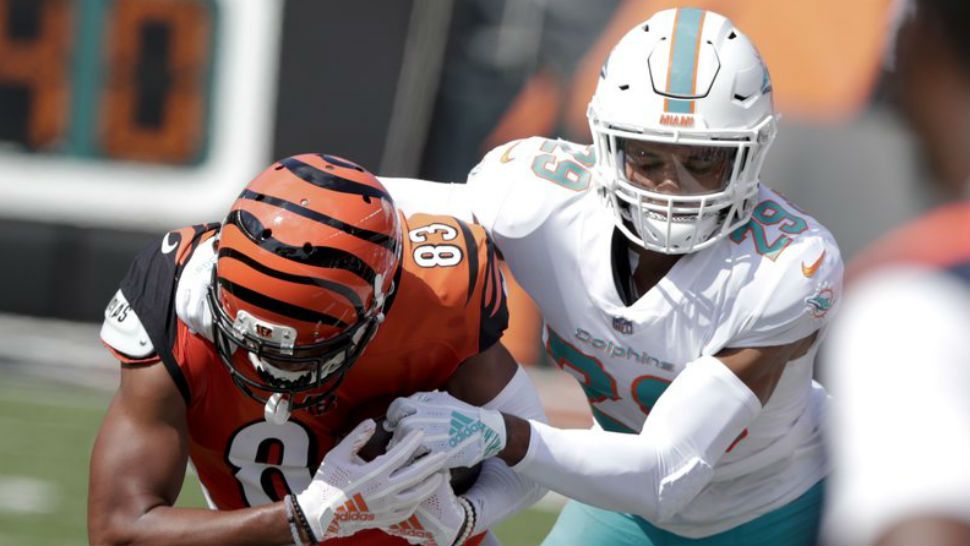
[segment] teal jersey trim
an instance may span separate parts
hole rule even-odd
[[[824,502],[824,480],[816,484],[795,500],[775,510],[729,530],[706,537],[694,539],[681,536],[659,528],[639,516],[605,510],[571,500],[563,510],[550,533],[543,542],[541,546],[780,546],[813,546],[817,543]]]

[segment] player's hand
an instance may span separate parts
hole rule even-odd
[[[398,443],[370,462],[366,462],[356,454],[372,435],[376,426],[373,420],[368,419],[360,424],[326,455],[309,486],[295,498],[305,517],[316,541],[348,536],[367,528],[386,527],[409,518],[421,503],[436,491],[446,479],[442,471],[447,456],[441,454],[430,454],[414,460],[415,455],[420,453],[422,433],[417,431],[407,435]]]
[[[406,539],[410,544],[420,544],[424,546],[452,546],[465,529],[465,526],[474,524],[471,506],[466,501],[460,502],[446,478],[429,498],[421,503],[413,515],[406,520],[382,529],[385,533]]]
[[[470,405],[444,392],[435,391],[418,393],[405,398],[397,398],[390,406],[387,412],[387,423],[395,432],[391,445],[417,431],[423,432],[422,446],[433,453],[446,453],[448,458],[446,465],[448,468],[473,466],[484,459],[495,456],[505,447],[507,436],[504,420],[500,412]]]

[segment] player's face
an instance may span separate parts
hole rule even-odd
[[[343,360],[345,351],[350,347],[334,347],[323,353],[296,350],[293,355],[281,355],[272,350],[264,349],[259,358],[265,363],[278,370],[291,373],[306,373],[314,370],[320,365],[326,367],[331,361],[336,365]]]
[[[618,142],[622,153],[626,178],[635,185],[649,191],[672,195],[686,196],[701,195],[720,191],[724,189],[730,177],[734,153],[733,149],[720,147],[705,147],[651,142],[631,139],[625,139]]]
[[[310,371],[314,368],[310,364],[306,363],[289,361],[264,355],[261,360],[275,368],[286,372],[295,373],[305,373]]]

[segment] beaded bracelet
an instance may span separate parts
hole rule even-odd
[[[455,541],[453,546],[459,546],[465,543],[473,534],[477,518],[476,512],[471,502],[461,495],[456,498],[462,507],[466,515],[465,525],[462,530],[459,536]]]
[[[284,499],[285,512],[292,538],[293,538],[295,546],[306,546],[301,537],[299,531],[291,503],[293,502],[291,495],[287,495]]]
[[[302,508],[296,500],[290,495],[290,503],[292,507],[298,530],[301,531],[301,536],[307,537],[306,546],[314,546],[319,544]]]

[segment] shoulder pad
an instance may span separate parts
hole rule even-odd
[[[159,242],[155,242],[145,248],[135,257],[118,290],[106,309],[101,335],[104,342],[121,356],[143,359],[155,352],[164,360],[171,357],[171,346],[176,335],[173,299],[176,282],[185,264],[199,245],[211,240],[218,231],[218,223],[188,227],[168,232]]]
[[[743,307],[747,308],[746,315],[751,317],[745,330],[732,346],[754,346],[777,345],[792,342],[805,337],[829,323],[841,301],[843,266],[837,248],[813,240],[812,244],[803,244],[793,248],[804,248],[804,252],[792,252],[773,265],[772,271],[751,287],[745,303],[738,302]]]
[[[732,234],[731,239],[743,252],[761,255],[749,281],[739,295],[735,304],[743,317],[744,327],[731,342],[733,347],[778,345],[798,340],[825,326],[831,319],[840,303],[844,268],[838,246],[829,231],[810,216],[795,208],[782,198],[768,194],[772,199],[763,200],[759,207],[768,204],[759,218],[757,207],[752,222]]]
[[[921,266],[948,268],[956,266],[967,257],[967,251],[970,247],[970,202],[964,201],[942,206],[889,233],[855,256],[851,262],[847,275],[847,284],[881,270],[895,266]]]
[[[153,354],[155,350],[143,325],[121,290],[119,289],[110,301],[105,310],[105,317],[100,334],[102,341],[117,352],[135,359],[143,359]]]
[[[565,201],[589,190],[592,182],[594,157],[590,148],[565,141],[534,137],[508,143],[489,152],[478,166],[473,169],[468,178],[476,217],[501,244],[500,238],[520,238],[532,233]]]
[[[409,217],[405,225],[407,241],[405,245],[405,264],[409,271],[434,287],[434,292],[443,302],[453,299],[457,302],[469,297],[482,267],[479,243],[485,236],[482,228],[474,224],[470,224],[453,217],[423,214],[418,213]]]
[[[442,333],[449,332],[462,359],[484,350],[496,342],[507,328],[508,318],[504,281],[494,246],[483,228],[452,217],[417,214],[407,219],[404,265],[407,278],[419,279],[423,294],[421,303],[424,313],[434,315],[436,322],[443,324]]]
[[[158,249],[162,255],[171,255],[178,266],[183,266],[194,253],[199,244],[212,238],[218,233],[219,224],[200,224],[171,231],[165,234]]]

